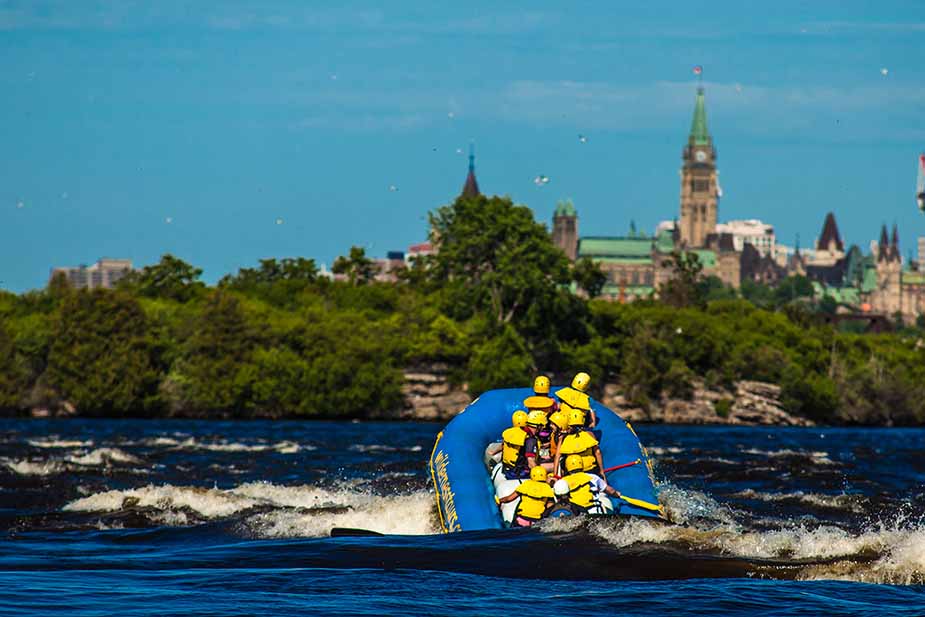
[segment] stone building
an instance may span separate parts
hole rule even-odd
[[[123,278],[133,270],[132,260],[120,259],[100,258],[95,264],[88,266],[82,264],[75,267],[59,267],[53,268],[49,280],[53,279],[56,275],[63,275],[72,286],[78,289],[113,288],[119,280]]]
[[[688,141],[682,152],[680,204],[680,247],[688,249],[705,248],[708,234],[715,233],[717,224],[719,193],[718,174],[716,163],[717,154],[707,127],[704,94],[704,90],[701,86],[697,91],[695,109]]]

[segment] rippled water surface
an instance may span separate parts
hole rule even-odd
[[[551,521],[538,530],[438,535],[425,463],[440,425],[424,423],[116,421],[1,420],[0,433],[0,614],[159,615],[211,614],[465,615],[508,614],[526,601],[554,615],[592,609],[612,614],[925,615],[925,429],[791,429],[649,426],[635,427],[653,458],[664,502],[675,524],[634,521]],[[390,534],[383,537],[329,538],[332,527],[364,528]]]

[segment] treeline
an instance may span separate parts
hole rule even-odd
[[[745,378],[780,384],[788,410],[826,423],[921,423],[925,418],[925,332],[915,327],[877,335],[838,331],[824,322],[825,304],[807,299],[805,279],[788,280],[779,290],[759,290],[765,309],[704,277],[693,255],[673,255],[675,278],[660,291],[659,299],[624,305],[594,299],[606,281],[599,269],[587,261],[570,264],[529,210],[502,198],[476,198],[440,208],[430,218],[440,251],[400,272],[398,283],[376,283],[374,264],[357,247],[333,265],[344,280],[321,278],[312,259],[266,259],[209,287],[199,280],[202,271],[170,255],[125,279],[117,290],[76,291],[57,278],[44,290],[17,295],[0,292],[0,409],[14,413],[40,408],[104,416],[187,415],[225,417],[365,417],[397,409],[402,405],[403,368],[436,363],[450,366],[450,378],[476,394],[490,388],[529,384],[538,370],[562,379],[579,370],[591,372],[594,388],[608,382],[620,384],[630,400],[640,405],[656,404],[663,396],[690,397],[695,380],[720,388]]]

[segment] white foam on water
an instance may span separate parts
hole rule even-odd
[[[203,442],[191,437],[182,440],[171,437],[160,436],[155,438],[148,439],[141,442],[145,445],[159,447],[168,447],[176,449],[199,450],[221,452],[260,452],[274,450],[283,454],[293,454],[304,450],[309,451],[316,450],[315,446],[304,444],[299,444],[295,442],[286,440],[270,444],[249,444],[237,442]]]
[[[377,444],[371,444],[367,445],[361,444],[355,444],[348,447],[350,451],[365,453],[380,452],[420,452],[424,448],[420,445],[417,445],[409,447],[399,447]]]
[[[65,457],[65,461],[84,466],[97,466],[106,465],[114,463],[140,464],[142,461],[136,457],[122,450],[115,448],[103,447],[105,448],[99,448],[83,454],[76,454]]]
[[[647,446],[647,452],[651,455],[658,456],[662,456],[666,454],[678,454],[684,451],[684,449],[679,447],[673,446],[662,447],[656,446]]]
[[[261,537],[326,537],[335,526],[366,529],[386,534],[411,535],[425,535],[439,532],[430,514],[434,497],[425,490],[406,495],[379,496],[366,493],[340,493],[335,500],[350,506],[347,511],[327,512],[302,512],[291,510],[276,510],[255,515],[249,518],[246,524],[249,530]]]
[[[832,495],[813,493],[807,493],[800,491],[785,493],[766,493],[755,491],[750,488],[730,495],[734,497],[748,499],[755,499],[768,502],[797,501],[811,505],[829,508],[846,510],[860,514],[864,512],[862,504],[867,499],[860,495],[844,494]]]
[[[135,506],[151,508],[166,511],[187,508],[206,518],[218,518],[232,515],[235,513],[258,505],[256,501],[233,493],[215,488],[210,489],[198,487],[177,487],[169,484],[160,486],[149,485],[144,487],[125,490],[112,490],[98,493],[69,502],[62,508],[65,511],[109,512],[121,510],[126,499],[131,497]]]
[[[799,457],[811,459],[813,463],[821,465],[836,465],[839,464],[829,458],[829,453],[824,451],[801,451],[789,449],[773,450],[764,450],[753,448],[741,450],[742,453],[758,456],[764,456],[770,458]]]
[[[46,476],[60,473],[66,469],[60,462],[52,460],[44,461],[36,461],[8,459],[3,461],[3,465],[19,475],[32,476]]]
[[[28,444],[34,447],[45,448],[83,448],[93,446],[93,441],[88,440],[84,441],[76,440],[62,440],[51,438],[44,439],[33,439],[27,440]]]
[[[619,548],[640,543],[676,543],[702,553],[751,559],[804,560],[832,560],[832,563],[806,566],[798,577],[812,580],[839,579],[879,583],[918,584],[925,583],[925,526],[900,520],[886,524],[872,525],[860,531],[849,531],[833,525],[811,525],[804,521],[779,520],[776,529],[751,529],[736,521],[734,510],[701,492],[679,489],[669,484],[660,494],[660,499],[676,525],[667,525],[642,518],[595,521],[588,527],[594,535]],[[812,496],[823,498],[834,496]]]
[[[206,519],[224,518],[257,507],[267,507],[273,509],[247,518],[245,525],[250,532],[261,537],[305,537],[328,536],[332,527],[358,527],[391,534],[423,534],[436,532],[431,516],[432,495],[425,491],[401,495],[380,496],[347,488],[324,488],[306,485],[285,486],[262,482],[253,482],[226,489],[166,485],[107,491],[74,500],[64,506],[64,511],[109,512],[121,510],[129,498],[134,507],[151,508],[157,511],[152,517],[153,522],[168,525],[188,525],[187,509]]]

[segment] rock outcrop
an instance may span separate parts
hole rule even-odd
[[[695,382],[692,398],[686,400],[663,397],[646,409],[630,405],[623,396],[619,387],[613,384],[606,385],[602,403],[613,409],[628,421],[681,424],[781,425],[786,426],[812,426],[813,422],[805,418],[794,416],[785,411],[780,402],[780,387],[773,384],[754,381],[738,381],[733,391],[722,389],[707,389],[702,382]]]
[[[448,375],[449,369],[444,363],[408,368],[404,373],[404,383],[402,389],[405,399],[405,406],[390,417],[401,419],[430,420],[444,420],[455,416],[472,401],[466,385],[456,386],[450,383]]]

